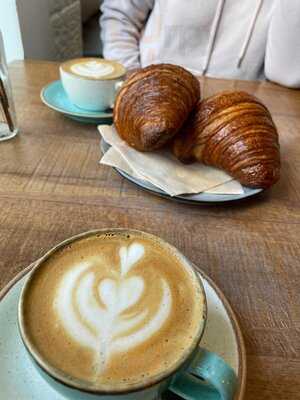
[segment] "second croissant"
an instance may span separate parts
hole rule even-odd
[[[217,167],[225,171],[245,186],[256,188],[267,188],[278,181],[280,173],[280,158],[278,134],[271,116],[267,108],[255,97],[245,92],[235,91],[231,92],[221,92],[200,102],[181,131],[176,137],[173,143],[173,151],[176,157],[185,162],[199,161],[205,164]]]

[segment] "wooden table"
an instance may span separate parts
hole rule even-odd
[[[300,149],[300,91],[286,89],[266,82],[249,82],[206,79],[202,82],[205,96],[222,89],[243,89],[255,94],[270,108],[280,132],[282,155],[282,180],[265,194],[239,204],[211,206],[189,206],[164,200],[140,190],[122,178],[110,168],[99,165],[99,135],[94,127],[76,123],[49,109],[41,103],[39,95],[42,86],[58,77],[58,65],[53,63],[27,61],[14,63],[10,68],[12,77],[20,129],[20,135],[12,141],[0,143],[0,288],[4,286],[12,277],[56,243],[74,234],[94,228],[109,227],[130,227],[147,231],[160,236],[176,246],[215,280],[231,302],[239,318],[246,343],[248,362],[248,375],[246,400],[300,400]]]

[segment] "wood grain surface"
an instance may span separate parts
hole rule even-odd
[[[214,206],[188,206],[159,198],[140,190],[122,178],[110,168],[100,165],[99,135],[95,127],[76,123],[49,109],[40,102],[41,87],[58,77],[58,65],[54,63],[25,61],[15,63],[10,67],[21,135],[0,145],[0,288],[53,245],[70,236],[93,228],[112,227],[129,227],[147,231],[160,236],[179,248],[183,253],[215,280],[230,301],[239,318],[245,339],[248,359],[248,376],[245,400],[300,400],[300,146],[300,91],[286,89],[270,83],[205,79],[201,82],[204,96],[226,89],[245,90],[258,96],[269,108],[279,129],[282,159],[282,176],[279,183],[263,195],[240,203]]]

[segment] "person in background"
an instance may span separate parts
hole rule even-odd
[[[196,74],[214,77],[245,79],[262,79],[266,78],[279,84],[294,88],[300,88],[300,0],[131,0],[104,0],[101,7],[102,15],[100,19],[105,58],[119,61],[129,70],[146,66],[150,64],[166,62],[181,65]]]

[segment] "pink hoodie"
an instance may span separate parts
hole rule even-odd
[[[168,62],[182,65],[197,74],[204,74],[215,77],[243,79],[258,79],[267,78],[286,86],[300,87],[300,0],[132,0],[104,0],[102,7],[103,14],[101,18],[102,38],[104,45],[104,57],[122,62],[128,68],[135,68],[153,63]]]

